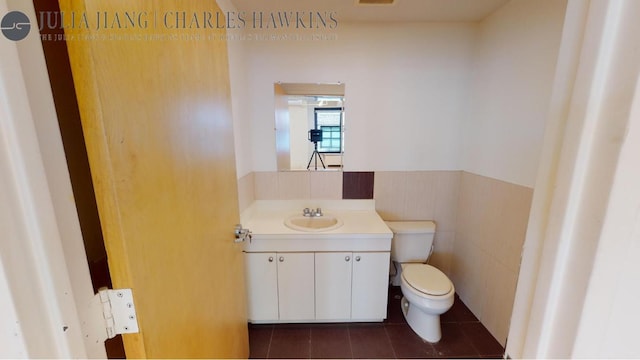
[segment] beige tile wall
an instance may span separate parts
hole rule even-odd
[[[255,198],[255,175],[252,171],[238,180],[238,199],[240,213],[248,207],[254,202]]]
[[[336,171],[290,171],[288,172],[254,172],[254,178],[255,200],[261,200],[308,199],[342,199],[342,172]]]
[[[504,345],[506,340],[519,269],[521,254],[533,192],[531,188],[517,185],[469,173],[463,171],[460,181],[455,239],[451,264],[451,278],[461,299],[496,338]]]
[[[407,172],[396,171],[392,172],[376,172],[374,182],[374,196],[377,211],[384,220],[434,220],[437,225],[434,253],[429,262],[443,271],[451,278],[461,299],[503,345],[506,339],[513,302],[521,255],[533,190],[529,188],[461,171],[423,171]],[[258,172],[247,175],[239,180],[239,198],[241,211],[254,200],[309,198],[342,199],[342,172],[298,172]]]
[[[437,229],[434,244],[434,252],[429,262],[449,275],[453,248],[455,239],[456,213],[460,175],[460,171],[418,171],[410,172],[394,171],[392,172],[376,172],[374,182],[374,198],[376,202],[376,209],[384,220],[432,220],[436,222]]]

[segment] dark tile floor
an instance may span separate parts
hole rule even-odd
[[[294,324],[262,325],[249,324],[250,358],[429,358],[501,358],[505,350],[493,337],[457,296],[453,306],[449,311],[441,316],[442,338],[438,343],[433,344],[423,341],[409,327],[402,314],[400,306],[401,292],[399,287],[390,287],[389,294],[388,317],[383,323]]]

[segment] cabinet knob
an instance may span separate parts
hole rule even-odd
[[[270,262],[273,262],[274,258],[272,256],[268,258],[269,263]]]
[[[345,258],[345,262],[346,260],[347,262],[350,261],[350,257],[348,256],[346,256]]]
[[[284,261],[284,257],[281,256],[279,259],[280,262],[283,262]]]
[[[360,256],[356,256],[355,260],[358,262],[362,259],[361,258]]]

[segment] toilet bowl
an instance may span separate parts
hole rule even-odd
[[[441,338],[440,316],[452,307],[454,300],[455,288],[447,276],[435,267],[425,264],[402,264],[401,289],[403,296],[401,303],[403,313],[407,322],[414,332],[427,342],[438,342]]]
[[[441,338],[440,315],[449,310],[454,302],[455,287],[448,277],[440,270],[425,263],[431,255],[436,224],[431,221],[387,221],[387,225],[394,233],[392,241],[391,257],[396,273],[391,281],[392,285],[400,285],[403,296],[401,303],[403,313],[407,322],[414,332],[428,342],[438,342]]]

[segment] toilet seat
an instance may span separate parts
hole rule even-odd
[[[451,292],[453,285],[448,277],[438,269],[427,264],[407,264],[403,268],[402,276],[408,284],[417,291],[432,296],[442,296]]]

